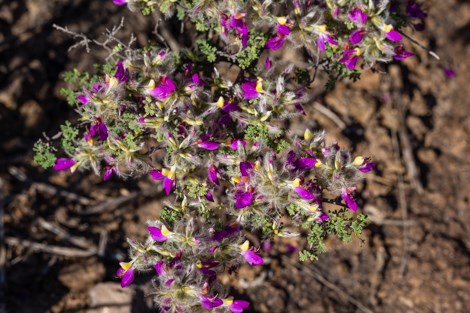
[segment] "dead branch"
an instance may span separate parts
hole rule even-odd
[[[61,256],[70,257],[89,257],[97,254],[97,250],[94,248],[86,250],[81,249],[64,247],[60,246],[56,246],[34,242],[13,237],[7,237],[5,241],[7,245],[18,247],[27,248],[33,250],[37,252],[42,252]]]

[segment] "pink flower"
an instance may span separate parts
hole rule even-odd
[[[231,311],[233,313],[242,313],[244,310],[248,308],[250,304],[248,301],[242,300],[225,299],[225,303]]]
[[[223,305],[223,300],[215,296],[213,297],[205,296],[201,296],[201,306],[205,308],[205,309],[209,309],[209,310],[220,306]]]
[[[69,158],[61,158],[57,159],[53,168],[55,171],[59,171],[66,170],[73,167],[76,163],[73,159]]]
[[[248,240],[246,240],[240,247],[242,251],[241,253],[244,258],[250,265],[255,266],[262,265],[264,262],[263,258],[254,252],[250,249]]]
[[[341,194],[342,199],[344,200],[346,204],[351,210],[356,211],[358,207],[356,202],[354,198],[351,193],[352,191],[348,188],[343,188]]]
[[[170,170],[164,169],[161,171],[156,170],[152,170],[148,172],[152,179],[157,180],[163,180],[163,186],[168,196],[171,192],[174,182],[176,178],[176,168],[177,167],[173,166]]]
[[[213,151],[213,150],[217,150],[220,144],[220,143],[215,142],[211,141],[203,141],[198,143],[198,147],[202,148],[203,149]]]
[[[357,8],[355,8],[351,10],[349,15],[349,19],[357,24],[361,25],[365,23],[367,21],[368,17],[368,15]]]
[[[127,1],[128,0],[113,0],[113,3],[119,6],[121,6],[126,5]]]
[[[166,227],[165,225],[161,225],[163,226],[160,228],[152,226],[150,226],[147,228],[150,234],[150,235],[155,241],[160,242],[166,241],[168,237],[171,233]]]
[[[124,288],[130,285],[131,285],[134,280],[134,270],[131,262],[120,262],[120,267],[115,275],[119,278],[121,278],[121,287]]]
[[[153,96],[162,100],[165,99],[172,93],[176,90],[176,86],[172,80],[166,76],[162,77],[162,84],[158,86],[156,86],[148,93]]]

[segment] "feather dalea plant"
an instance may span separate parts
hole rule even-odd
[[[137,273],[152,270],[155,277],[154,291],[155,301],[162,312],[243,312],[251,304],[247,301],[233,298],[217,279],[224,273],[235,275],[239,265],[264,266],[262,252],[245,239],[244,231],[251,231],[263,238],[306,236],[307,245],[299,253],[300,261],[315,260],[324,250],[327,236],[334,235],[347,242],[360,235],[367,222],[367,216],[360,214],[354,193],[364,174],[372,170],[376,164],[366,157],[352,155],[335,143],[327,145],[324,132],[307,128],[303,134],[293,134],[283,127],[285,121],[305,113],[302,106],[309,101],[310,88],[319,70],[330,77],[326,87],[331,89],[339,79],[359,79],[361,69],[367,69],[381,62],[400,61],[412,56],[412,52],[405,50],[403,33],[407,27],[422,29],[426,15],[416,1],[328,0],[324,1],[298,0],[291,1],[223,0],[114,0],[114,4],[147,14],[159,10],[165,17],[192,22],[199,39],[192,47],[173,52],[164,45],[136,48],[117,45],[98,76],[72,71],[65,75],[72,87],[62,91],[80,116],[78,124],[65,123],[61,128],[60,156],[54,142],[38,141],[34,148],[36,162],[46,168],[75,171],[92,170],[106,181],[113,176],[124,178],[146,176],[155,181],[171,198],[162,211],[159,220],[149,221],[142,231],[149,235],[145,243],[129,239],[129,259],[121,263],[117,272],[123,288],[132,284]],[[271,52],[287,47],[303,50],[306,60],[301,65],[286,65],[273,57]],[[239,73],[232,81],[218,71],[219,64],[228,64]],[[325,202],[337,204],[337,209],[325,209]]]

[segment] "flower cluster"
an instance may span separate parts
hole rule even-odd
[[[196,1],[180,0],[176,1],[114,0],[117,5],[128,5],[131,9],[140,8],[146,13],[158,8],[168,17],[176,13],[181,20],[186,16],[202,30],[214,29],[218,31],[220,37],[228,45],[239,44],[241,51],[246,47],[250,36],[257,31],[264,30],[268,37],[264,48],[277,51],[288,43],[294,48],[303,47],[315,55],[325,51],[333,62],[338,62],[350,70],[355,70],[360,59],[366,66],[371,66],[377,62],[386,62],[392,60],[403,60],[414,55],[403,48],[403,38],[399,30],[409,25],[419,30],[423,29],[426,15],[420,5],[414,1],[396,0],[378,1],[370,0],[348,1],[339,0],[311,1],[298,0],[294,1],[270,1],[262,0],[234,1],[225,0],[211,1]]]
[[[199,42],[193,50],[174,52],[157,47],[134,49],[128,47],[106,66],[103,75],[86,82],[82,78],[78,89],[72,92],[72,100],[80,117],[78,126],[62,125],[62,147],[65,155],[55,158],[48,143],[39,141],[35,149],[42,164],[55,170],[92,170],[106,181],[114,176],[123,178],[144,175],[158,184],[171,199],[162,211],[159,220],[148,222],[148,239],[142,244],[129,239],[130,260],[121,264],[117,274],[124,288],[132,283],[136,272],[155,271],[155,288],[156,302],[164,312],[197,312],[207,310],[218,312],[241,312],[249,306],[248,301],[232,298],[218,279],[222,274],[235,272],[241,264],[263,265],[262,255],[242,236],[247,229],[267,238],[298,236],[302,230],[307,236],[307,248],[299,253],[302,260],[313,259],[324,250],[324,239],[331,233],[348,242],[354,234],[359,236],[367,221],[364,215],[354,213],[359,209],[354,193],[364,173],[371,171],[376,164],[365,157],[352,155],[335,143],[327,145],[324,131],[315,132],[307,128],[303,134],[292,134],[282,126],[291,118],[303,115],[311,79],[302,79],[294,66],[283,67],[264,55],[285,46],[304,47],[313,54],[322,53],[332,62],[346,70],[354,70],[359,62],[370,65],[377,61],[400,60],[412,55],[403,48],[400,28],[425,16],[415,2],[405,1],[255,1],[115,0],[114,3],[148,11],[157,7],[169,17],[175,12],[180,19],[187,15],[200,31],[212,27],[219,31],[215,40]],[[236,79],[222,73],[217,66],[223,62],[240,70]],[[340,210],[326,209],[325,202],[340,205]]]

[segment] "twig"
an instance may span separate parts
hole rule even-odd
[[[84,34],[71,31],[66,27],[62,27],[58,25],[54,24],[53,23],[53,27],[58,30],[70,35],[74,38],[72,39],[80,38],[81,40],[74,44],[75,45],[70,46],[68,50],[69,52],[77,47],[82,46],[86,47],[85,48],[87,53],[90,53],[90,49],[89,44],[93,41]]]
[[[327,280],[320,272],[311,266],[310,267],[292,262],[288,257],[283,257],[283,261],[287,261],[290,265],[295,267],[297,270],[302,271],[307,274],[311,276],[328,288],[332,290],[341,296],[345,297],[349,302],[357,307],[361,311],[365,313],[373,313],[373,311],[357,300],[351,296],[345,291],[341,289],[336,285]]]
[[[346,123],[342,121],[340,117],[335,113],[325,106],[318,102],[314,102],[313,106],[315,110],[316,110],[329,118],[342,130],[343,130],[347,127]]]
[[[5,202],[4,185],[3,181],[0,177],[0,313],[6,312],[6,305],[4,302],[5,297],[6,275],[5,267],[6,263],[6,251],[4,239],[4,206]]]
[[[155,14],[157,21],[153,32],[159,39],[163,39],[164,42],[167,43],[170,48],[173,52],[178,52],[182,49],[182,45],[175,39],[173,35],[169,30],[168,28],[169,28],[168,24],[164,19],[161,14],[159,10],[156,10]]]
[[[403,176],[400,172],[399,176],[398,187],[398,195],[399,205],[402,211],[402,216],[403,222],[407,222],[408,216],[408,211],[404,186],[404,181]],[[400,266],[399,275],[400,278],[403,278],[406,271],[408,259],[408,231],[407,224],[403,223],[403,254]],[[399,148],[398,135],[396,131],[392,129],[392,143],[394,147],[395,154],[395,158],[398,159],[400,158],[399,152]]]
[[[133,200],[142,195],[144,196],[148,196],[156,194],[162,194],[162,187],[155,187],[144,190],[137,191],[133,192],[128,195],[121,196],[117,198],[112,199],[92,207],[87,210],[77,213],[83,215],[89,215],[98,214],[103,212],[110,211]]]
[[[58,246],[54,246],[40,243],[34,242],[13,237],[7,237],[5,241],[8,245],[29,248],[36,251],[62,256],[69,257],[89,257],[97,254],[97,250],[94,248],[86,250]]]
[[[10,166],[7,171],[15,178],[19,181],[26,184],[30,186],[31,190],[34,191],[47,194],[51,196],[59,196],[78,203],[84,205],[91,205],[94,201],[90,199],[68,191],[63,190],[57,187],[47,183],[39,182],[32,182],[23,171],[19,168],[14,166]]]
[[[428,52],[428,54],[429,54],[438,60],[440,60],[439,54],[438,56],[434,51],[433,51],[421,44],[416,40],[411,37],[405,33],[400,31],[400,32],[403,36],[409,40],[414,44],[418,46]]]
[[[58,225],[51,223],[47,221],[42,218],[38,218],[37,220],[40,226],[46,230],[56,235],[61,239],[66,240],[72,244],[80,248],[87,249],[88,249],[94,245],[92,244],[83,238],[75,237],[71,236],[66,230],[62,228]]]

